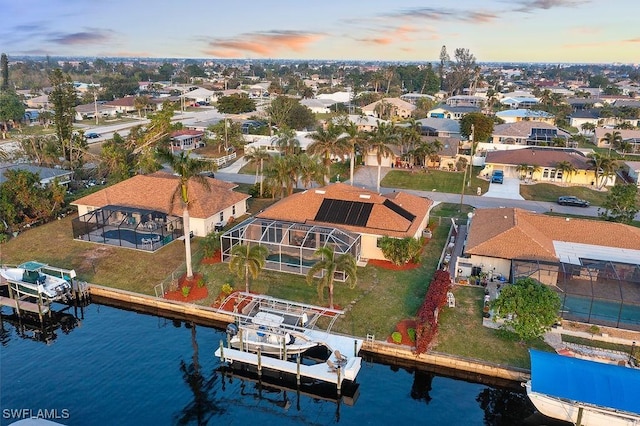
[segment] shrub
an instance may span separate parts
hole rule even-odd
[[[451,284],[451,280],[449,272],[441,270],[436,271],[427,291],[424,301],[418,312],[418,325],[416,329],[416,353],[425,353],[437,333],[437,313],[439,309],[446,305],[447,293]]]
[[[396,331],[394,332],[393,332],[391,336],[394,343],[399,344],[402,342],[402,336],[400,332]]]
[[[190,287],[185,285],[181,288],[182,294],[185,298],[188,297],[189,294],[191,289]]]
[[[414,342],[416,341],[416,330],[413,328],[409,328],[407,331],[408,336],[411,341]]]
[[[401,239],[384,236],[380,241],[379,245],[386,259],[387,259],[396,265],[402,265],[412,260],[418,259],[422,246],[421,241],[409,237]]]
[[[202,245],[204,253],[204,257],[208,258],[213,256],[216,251],[219,250],[221,245],[220,240],[221,232],[213,232],[206,235],[202,241]]]
[[[222,285],[221,292],[227,295],[231,294],[233,292],[233,288],[230,283],[226,283]]]
[[[205,284],[205,281],[203,277],[199,277],[197,280],[197,284],[196,282],[198,288],[202,288]]]

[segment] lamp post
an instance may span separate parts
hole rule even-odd
[[[474,124],[471,124],[471,132],[470,136],[471,144],[471,152],[469,164],[469,170],[470,168],[469,175],[469,180],[467,184],[468,187],[470,187],[471,182],[473,162],[474,150],[475,145],[474,142],[474,133],[475,129]]]

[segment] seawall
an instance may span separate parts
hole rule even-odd
[[[432,372],[475,382],[514,388],[530,379],[530,374],[529,370],[493,364],[481,361],[432,352],[425,354],[416,355],[410,347],[391,344],[379,341],[365,341],[362,348],[363,355],[391,364],[409,368],[418,367]],[[191,320],[201,324],[224,329],[227,324],[234,322],[233,316],[214,308],[194,304],[168,300],[123,290],[89,284],[89,291],[93,301],[104,304],[126,309],[131,309],[150,314],[185,320]]]

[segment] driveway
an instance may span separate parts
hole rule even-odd
[[[520,183],[520,179],[512,177],[504,177],[503,183],[490,183],[489,190],[482,196],[497,198],[519,200],[524,200],[524,198],[520,195],[519,191]]]

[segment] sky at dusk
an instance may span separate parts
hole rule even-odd
[[[445,44],[450,54],[458,47],[468,48],[480,62],[498,61],[537,62],[640,63],[640,27],[637,22],[640,5],[637,0],[465,0],[449,1],[419,0],[297,0],[245,1],[195,0],[0,0],[3,19],[0,28],[0,50],[11,56],[164,57],[186,58],[299,59],[337,59],[397,61],[438,61],[441,47]]]

